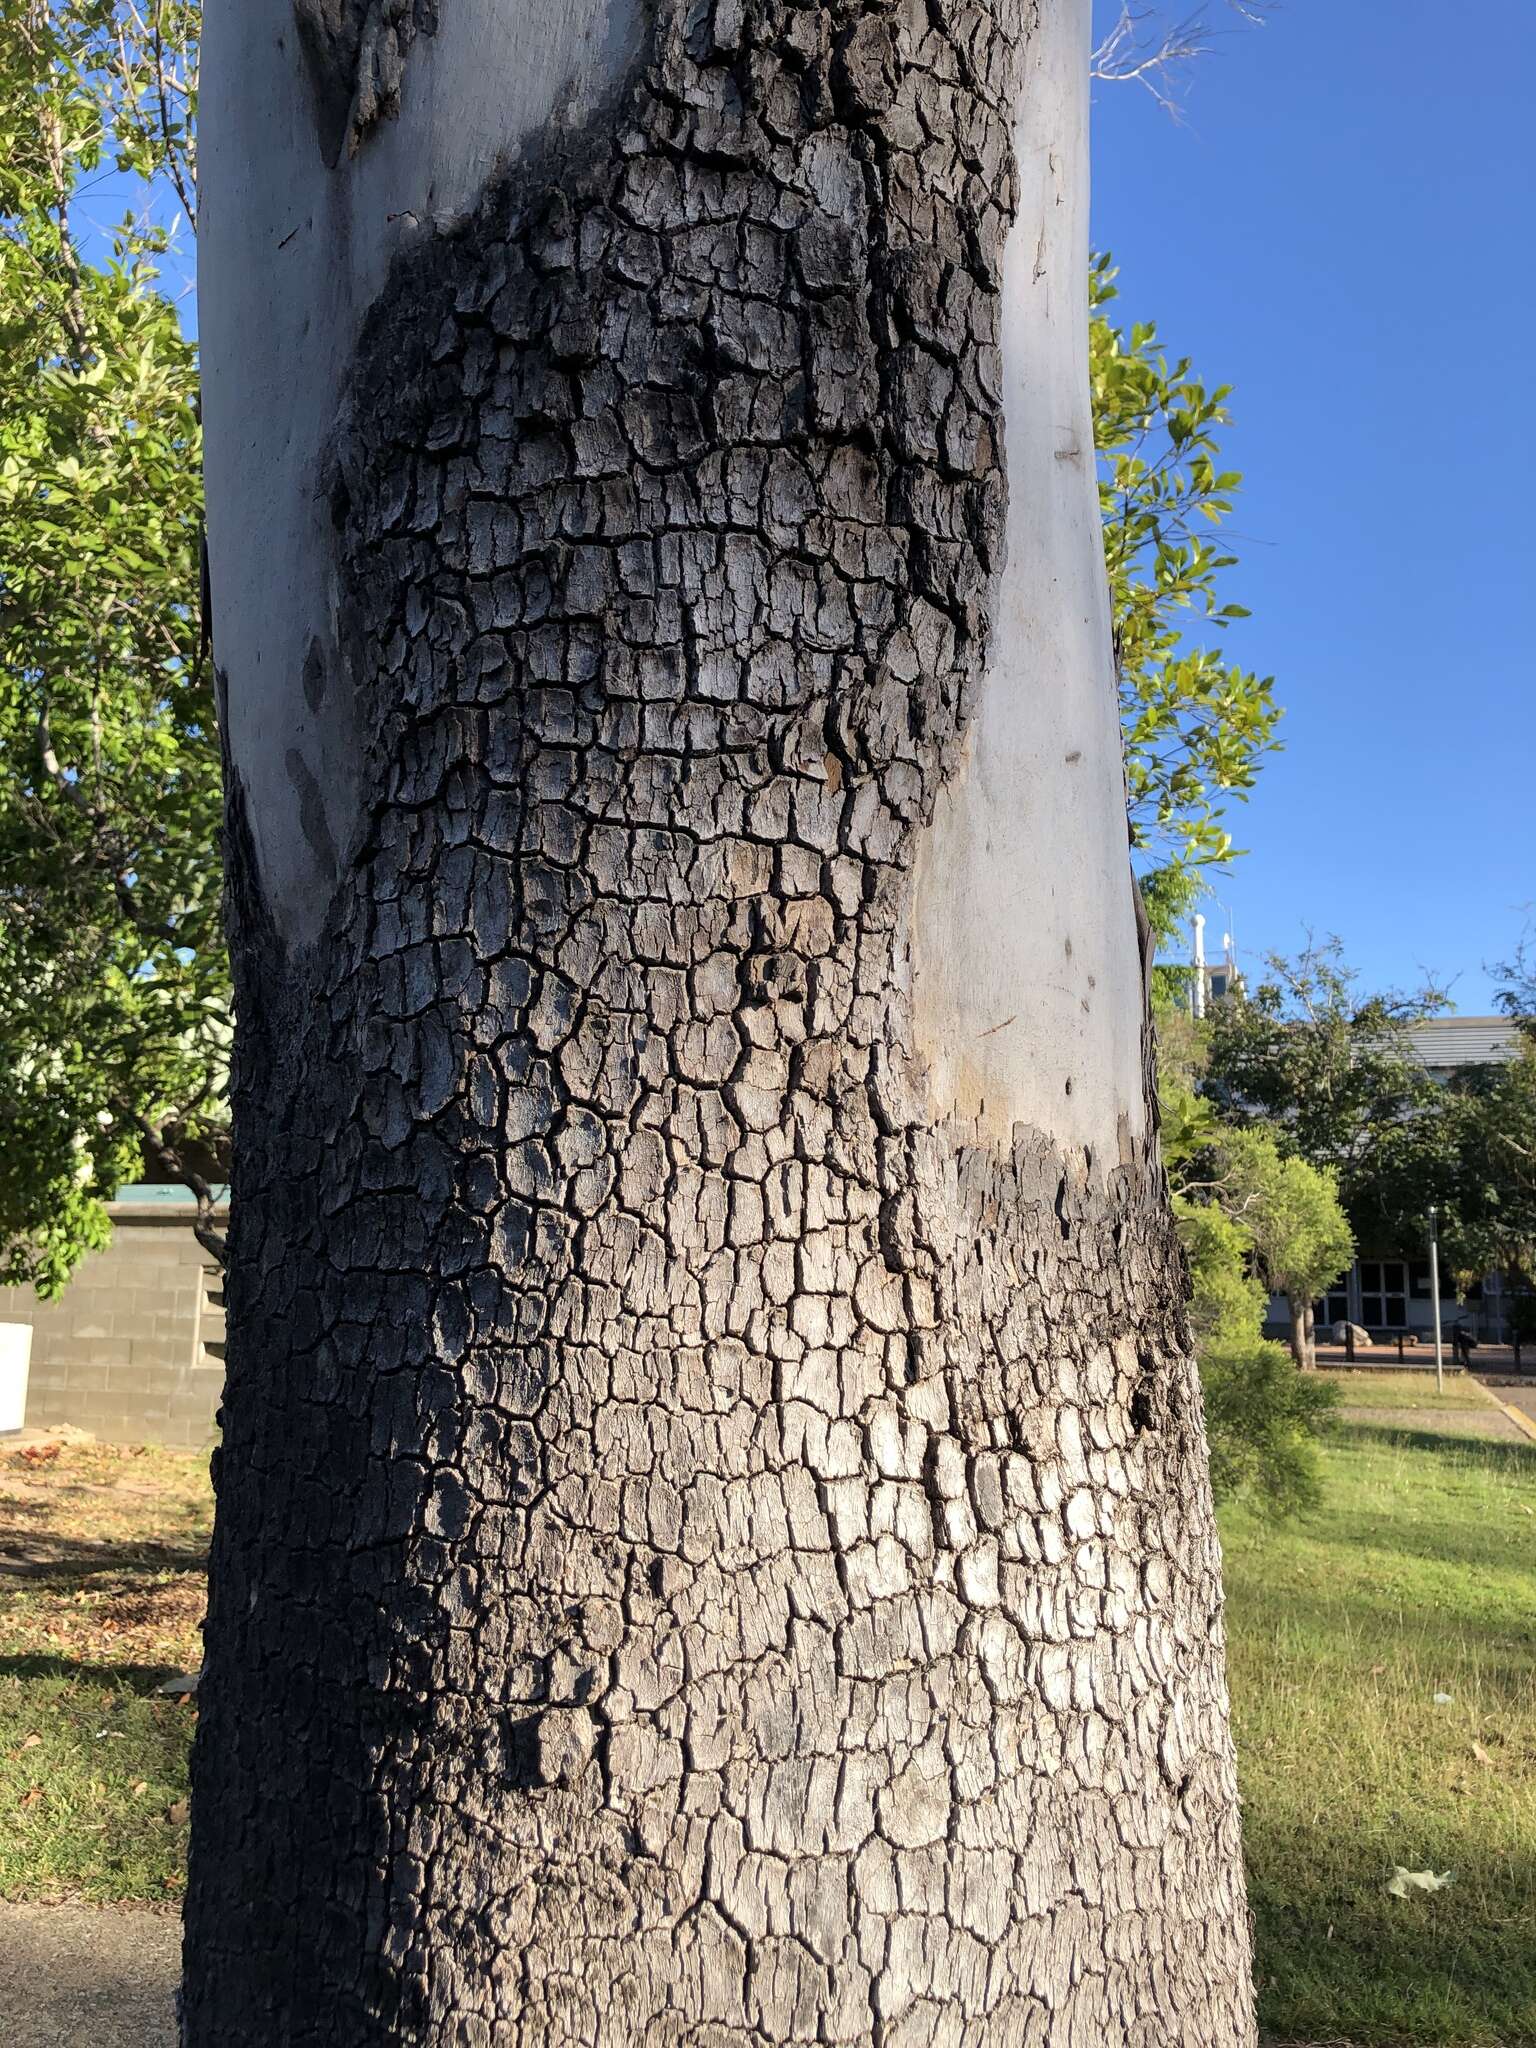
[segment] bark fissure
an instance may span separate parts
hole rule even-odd
[[[229,1378],[196,1786],[184,2039],[190,2048],[309,2043],[554,2044],[1243,2044],[1252,2039],[1236,1808],[1222,1684],[1219,1576],[1177,1259],[1156,1153],[1127,1136],[1107,1163],[1018,1128],[1009,1146],[929,1120],[901,953],[917,845],[983,679],[1006,501],[996,331],[1024,5],[661,1],[652,46],[620,109],[490,191],[472,222],[403,256],[362,340],[332,488],[351,686],[358,695],[366,815],[318,945],[286,951],[237,874],[232,926],[241,997]]]

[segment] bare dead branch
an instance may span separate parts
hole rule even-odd
[[[1091,54],[1091,76],[1099,81],[1139,83],[1170,115],[1179,116],[1181,84],[1179,73],[1185,65],[1211,53],[1218,30],[1213,26],[1208,9],[1199,8],[1171,25],[1159,25],[1156,7],[1136,7],[1125,0],[1115,22]],[[1231,11],[1251,26],[1262,26],[1272,9],[1271,0],[1225,0]]]

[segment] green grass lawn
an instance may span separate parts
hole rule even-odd
[[[1444,1375],[1445,1392],[1437,1393],[1433,1367],[1400,1371],[1353,1369],[1319,1373],[1319,1379],[1337,1388],[1344,1404],[1401,1409],[1422,1416],[1468,1408],[1487,1407],[1486,1399],[1475,1380],[1464,1374],[1447,1369]]]
[[[12,1455],[0,1464],[0,1899],[177,1902],[184,1882],[188,1750],[196,1709],[157,1691],[161,1679],[198,1668],[205,1584],[203,1566],[211,1514],[206,1457],[88,1445],[68,1448],[36,1466]]]
[[[1402,1426],[1343,1421],[1325,1454],[1326,1504],[1306,1521],[1276,1528],[1239,1509],[1224,1514],[1232,1686],[1264,2031],[1274,2041],[1341,2042],[1371,2048],[1515,2048],[1536,2044],[1536,1447],[1437,1436],[1433,1387],[1375,1376],[1346,1382],[1344,1398],[1403,1411]],[[1455,1873],[1449,1889],[1397,1899],[1385,1890],[1394,1865]],[[1458,1385],[1446,1406],[1478,1398]]]

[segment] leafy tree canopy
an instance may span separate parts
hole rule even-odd
[[[1425,1198],[1417,1184],[1424,1144],[1430,1141],[1441,1094],[1413,1046],[1407,1027],[1446,1008],[1446,997],[1432,986],[1410,995],[1363,995],[1337,941],[1329,939],[1290,961],[1272,955],[1264,980],[1212,1008],[1206,1034],[1206,1065],[1201,1087],[1223,1122],[1238,1127],[1261,1124],[1270,1129],[1283,1151],[1335,1170],[1346,1206],[1362,1230],[1373,1223],[1390,1230],[1408,1204],[1421,1214]]]
[[[1210,1139],[1200,1111],[1208,1109],[1219,1125],[1266,1130],[1282,1152],[1334,1171],[1355,1236],[1368,1250],[1399,1251],[1425,1242],[1429,1207],[1438,1209],[1444,1266],[1459,1287],[1495,1269],[1520,1282],[1536,1282],[1536,1036],[1521,1058],[1501,1066],[1463,1069],[1444,1084],[1431,1077],[1414,1047],[1407,1027],[1446,1008],[1444,993],[1430,986],[1408,995],[1363,995],[1335,940],[1291,960],[1272,959],[1264,981],[1215,1006],[1197,1042],[1197,1070],[1186,1082],[1195,1110],[1165,1081],[1164,1115],[1178,1133],[1193,1116],[1196,1138]],[[1509,969],[1504,1009],[1517,1019],[1524,1015],[1519,964]]]
[[[1184,358],[1170,363],[1151,324],[1117,327],[1108,310],[1117,296],[1111,259],[1100,255],[1091,273],[1090,363],[1101,508],[1111,595],[1132,841],[1154,867],[1196,868],[1232,857],[1232,841],[1221,820],[1230,800],[1248,793],[1262,759],[1274,749],[1278,716],[1271,682],[1232,663],[1216,648],[1187,643],[1191,627],[1219,634],[1248,612],[1222,595],[1222,578],[1237,560],[1214,536],[1230,513],[1240,475],[1220,468],[1219,430],[1229,424],[1228,387],[1207,388]]]
[[[1496,1000],[1503,1014],[1518,1023],[1527,1036],[1536,1039],[1536,946],[1527,934],[1520,942],[1511,961],[1499,965],[1494,970],[1504,985],[1496,993]]]
[[[191,9],[174,0],[153,0],[149,8],[36,0],[11,14],[0,57],[0,886],[0,1088],[7,1142],[0,1155],[0,1277],[55,1288],[105,1226],[101,1206],[147,1148],[173,1174],[184,1150],[210,1160],[218,1145],[218,1083],[228,1026],[227,976],[219,927],[218,766],[209,665],[199,643],[200,454],[195,353],[158,281],[166,231],[129,217],[89,261],[76,222],[82,202],[112,170],[189,187]]]
[[[1219,1203],[1175,1196],[1175,1216],[1191,1279],[1190,1323],[1197,1354],[1203,1358],[1213,1349],[1252,1342],[1260,1334],[1267,1306],[1267,1290],[1258,1273],[1253,1234],[1244,1221],[1228,1213]]]
[[[1454,1280],[1462,1286],[1493,1270],[1519,1285],[1536,1287],[1536,1040],[1532,1038],[1516,1060],[1504,1065],[1462,1070],[1449,1085],[1435,1191],[1441,1213],[1441,1232],[1446,1262]]]

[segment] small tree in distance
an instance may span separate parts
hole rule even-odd
[[[1219,1501],[1241,1496],[1265,1512],[1282,1516],[1316,1505],[1322,1494],[1316,1441],[1337,1398],[1331,1384],[1298,1370],[1284,1348],[1262,1337],[1268,1294],[1256,1238],[1255,1173],[1229,1177],[1222,1171],[1222,1148],[1234,1137],[1240,1147],[1255,1133],[1223,1131],[1212,1104],[1196,1091],[1205,1053],[1201,1035],[1185,1012],[1166,1003],[1159,1008],[1159,1096],[1164,1154],[1173,1187],[1176,1222],[1191,1277],[1190,1317],[1205,1403],[1213,1489]]]
[[[1316,1366],[1312,1302],[1354,1259],[1354,1238],[1339,1198],[1337,1177],[1331,1168],[1319,1168],[1300,1158],[1282,1154],[1271,1132],[1253,1128],[1223,1132],[1214,1149],[1223,1207],[1241,1219],[1250,1234],[1261,1271],[1273,1292],[1284,1294],[1290,1311],[1291,1347],[1297,1365],[1306,1370]]]

